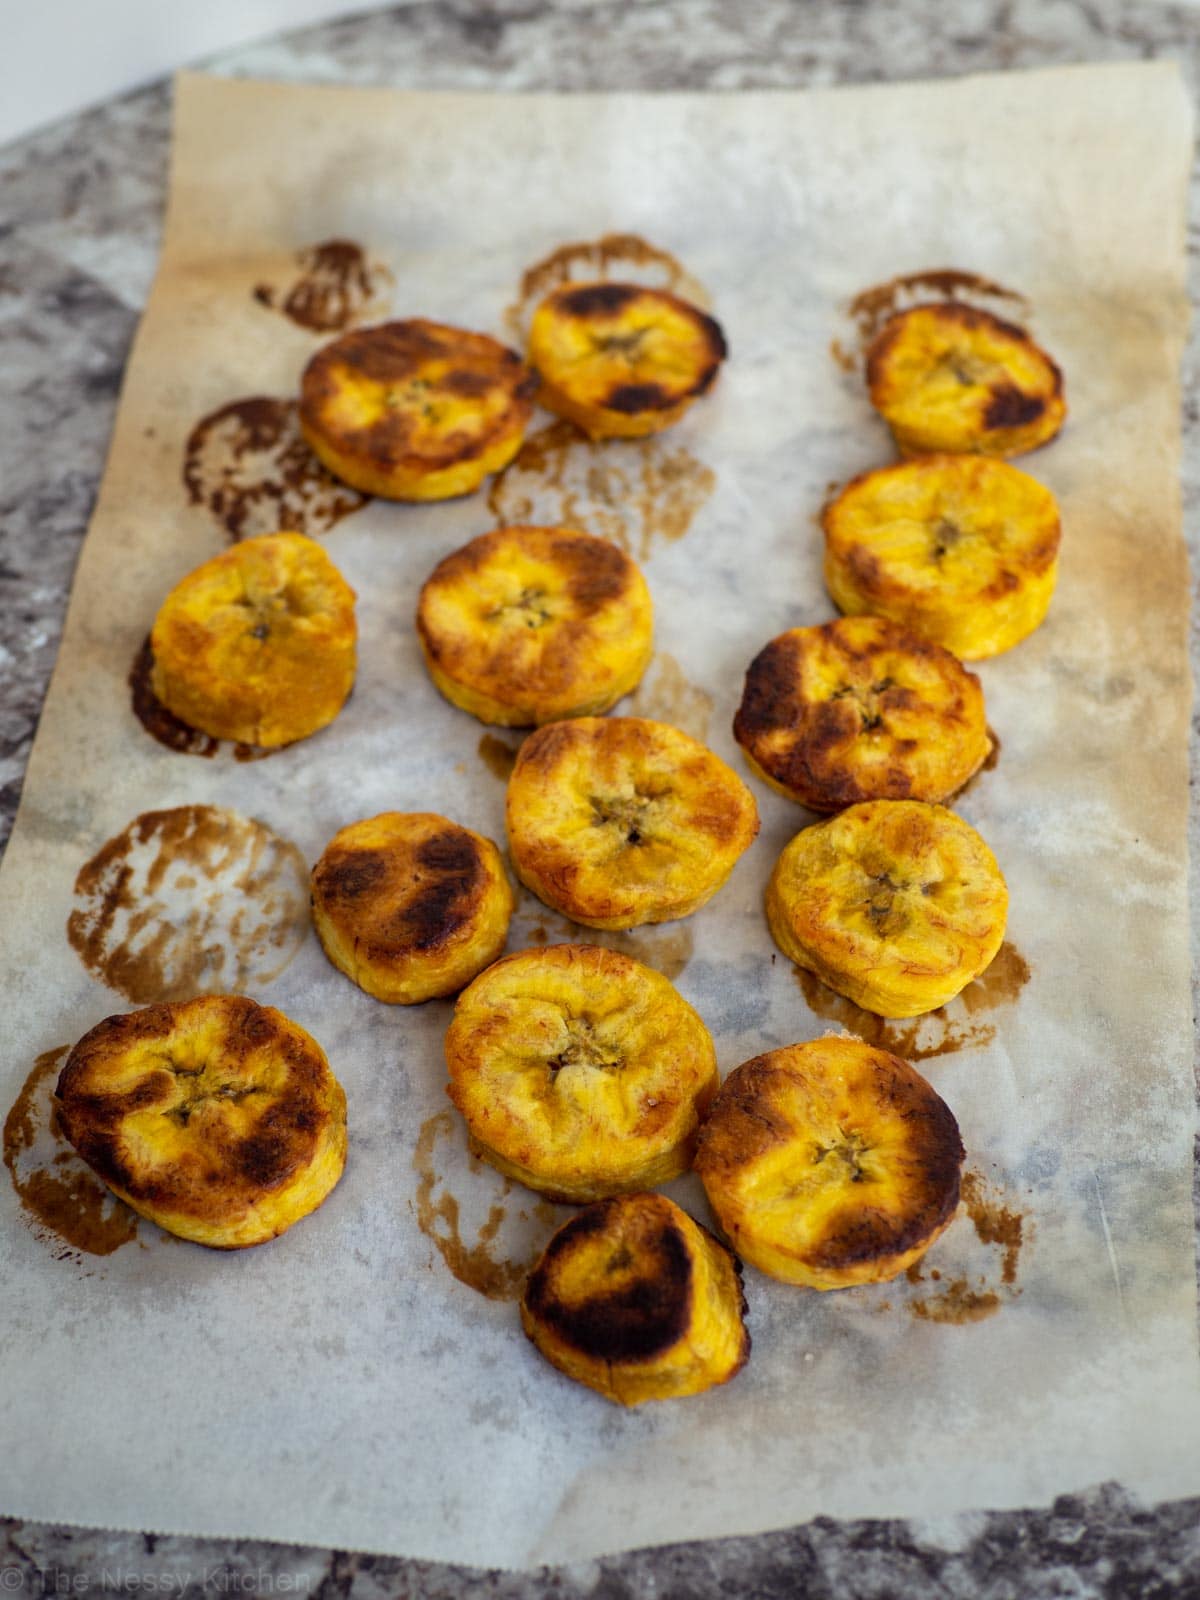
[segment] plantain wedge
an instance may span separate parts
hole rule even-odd
[[[500,960],[484,972],[460,995],[445,1042],[450,1097],[465,1119],[477,1153],[503,1173],[555,1199],[578,1202],[659,1185],[689,1168],[699,1121],[719,1082],[713,1043],[701,1019],[661,974],[615,951],[584,945],[560,945],[526,950]]]
[[[347,1144],[345,1096],[319,1046],[303,1029],[276,1010],[241,996],[205,996],[108,1018],[89,1031],[72,1050],[56,1086],[57,1106],[63,1132],[80,1155],[119,1198],[167,1231],[208,1246],[229,1249],[256,1245],[278,1235],[321,1205],[343,1172]]]
[[[485,722],[505,726],[527,726],[606,711],[639,683],[652,655],[653,613],[649,592],[639,569],[620,549],[607,540],[564,527],[513,526],[485,534],[441,560],[421,590],[416,622],[426,663],[435,685],[451,702]]]
[[[915,307],[888,319],[867,351],[867,381],[871,402],[889,425],[900,453],[967,452],[1002,457],[1024,454],[1057,435],[1066,415],[1061,370],[1024,330],[981,309],[951,301]]]
[[[1034,479],[1005,463],[979,456],[930,456],[868,473],[853,480],[824,510],[825,578],[830,593],[843,613],[885,616],[970,662],[1008,650],[1038,627],[1046,615],[1056,583],[1060,537],[1059,509],[1053,494]]]
[[[307,443],[332,474],[361,492],[396,500],[431,501],[472,493],[488,475],[501,470],[516,455],[532,412],[536,380],[515,353],[488,336],[420,318],[353,330],[315,353],[301,380],[300,425]]]
[[[388,1003],[411,1004],[455,993],[500,955],[505,943],[515,900],[497,848],[490,840],[435,814],[390,812],[346,826],[333,837],[311,873],[313,922],[329,960],[369,995]]]
[[[520,1305],[523,1330],[543,1356],[567,1376],[621,1405],[691,1395],[726,1382],[740,1371],[750,1354],[739,1262],[726,1248],[664,1195],[641,1193],[592,1203],[558,1230],[530,1274]]]
[[[165,707],[184,722],[208,735],[266,747],[280,746],[311,735],[335,719],[353,688],[356,669],[355,594],[318,543],[298,533],[283,533],[244,540],[192,571],[171,590],[156,616],[150,636],[152,690]]]
[[[638,718],[584,718],[546,725],[523,742],[507,787],[506,810],[510,851],[519,879],[553,909],[588,927],[621,929],[688,916],[715,894],[758,833],[759,819],[753,796],[735,773],[700,742],[668,725]]]
[[[593,439],[644,436],[671,426],[712,384],[727,353],[724,335],[715,320],[669,291],[607,281],[561,286],[538,305],[530,326],[529,359],[543,381],[539,401],[548,409],[575,423]]]
[[[751,768],[775,790],[815,811],[828,812],[873,798],[911,798],[939,803],[958,791],[986,760],[992,749],[980,683],[950,653],[883,618],[854,615],[821,626],[793,629],[772,640],[751,663],[733,729]]]
[[[723,1085],[702,1130],[696,1168],[723,1231],[743,1258],[774,1278],[816,1289],[827,1290],[890,1280],[916,1262],[951,1222],[959,1204],[963,1149],[955,1117],[927,1081],[903,1060],[854,1038],[829,1036],[771,1051],[736,1068]]]
[[[914,1017],[944,1005],[988,967],[1003,941],[1008,905],[1007,889],[992,852],[973,828],[946,808],[914,801],[882,800],[855,805],[798,833],[780,854],[766,891],[766,914],[772,936],[785,956],[867,1011],[891,1018]]]

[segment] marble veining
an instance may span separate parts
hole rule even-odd
[[[433,89],[553,90],[802,88],[1092,61],[1165,57],[1181,61],[1192,85],[1200,83],[1200,9],[1144,0],[753,0],[412,0],[389,11],[342,19],[237,50],[197,65],[231,75]],[[719,1595],[1040,1600],[1042,1596],[1148,1597],[1200,1593],[1200,1499],[1140,1507],[1119,1486],[1107,1485],[1044,1509],[959,1516],[936,1523],[819,1520],[770,1535],[637,1552],[579,1566],[513,1574],[276,1545],[83,1530],[0,1519],[0,1587],[33,1596],[87,1592],[107,1572],[125,1591],[259,1593],[356,1597],[419,1595],[435,1600],[610,1600],[651,1595],[680,1600]],[[161,83],[50,127],[0,152],[0,383],[6,425],[0,433],[0,845],[11,829],[30,747],[61,634],[71,577],[103,467],[124,364],[155,266],[166,182],[170,87]],[[1189,551],[1200,556],[1200,337],[1194,333],[1185,358],[1183,494]],[[1195,798],[1200,713],[1192,737],[1192,905],[1200,905],[1200,809]],[[1193,173],[1189,262],[1192,301],[1200,290],[1200,193]],[[1200,626],[1193,608],[1192,673],[1200,671]],[[1200,930],[1193,915],[1193,956],[1200,950]]]

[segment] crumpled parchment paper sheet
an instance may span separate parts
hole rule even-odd
[[[493,522],[484,495],[435,507],[352,506],[322,537],[360,597],[361,673],[353,700],[328,732],[259,763],[177,754],[152,741],[131,714],[126,674],[160,599],[181,574],[225,546],[224,530],[181,480],[184,444],[199,421],[244,396],[289,397],[319,337],[277,309],[297,252],[333,237],[361,241],[382,265],[376,306],[498,332],[523,268],[564,242],[629,230],[664,246],[707,286],[733,355],[715,390],[663,443],[692,487],[686,515],[643,518],[636,541],[657,603],[660,692],[639,707],[701,718],[716,749],[740,767],[729,729],[746,663],[779,630],[829,618],[814,519],[830,482],[893,459],[887,433],[829,350],[854,292],[903,272],[955,265],[1027,295],[1033,330],[1064,367],[1071,415],[1061,439],[1021,464],[1060,495],[1065,525],[1060,588],[1044,628],[981,672],[1003,756],[960,802],[997,854],[1012,890],[1009,938],[1029,981],[959,1027],[963,1046],[922,1063],[960,1119],[977,1201],[927,1257],[921,1280],[821,1296],[746,1274],[754,1354],[738,1380],[701,1398],[624,1413],[556,1375],[523,1340],[512,1299],[485,1298],[446,1265],[525,1257],[552,1226],[546,1209],[470,1162],[444,1096],[441,1040],[450,1007],[384,1008],[332,971],[311,934],[281,974],[252,991],[314,1032],[348,1090],[352,1150],[344,1180],[320,1212],[268,1247],[226,1256],[167,1239],[148,1225],[108,1256],[56,1250],[5,1187],[0,1230],[0,1511],[47,1520],[312,1542],[495,1565],[553,1561],[653,1542],[760,1530],[816,1516],[912,1515],[1029,1504],[1112,1477],[1148,1498],[1200,1491],[1190,1176],[1193,1126],[1185,875],[1188,581],[1176,484],[1189,105],[1175,69],[1146,64],[812,94],[490,97],[284,87],[186,77],[179,82],[171,200],[162,265],[131,360],[115,436],[2,880],[0,951],[7,1010],[0,1083],[10,1104],[35,1060],[129,1003],[86,970],[65,938],[76,873],[99,848],[147,810],[211,804],[260,820],[313,861],[337,827],[382,808],[435,809],[501,838],[503,785],[480,756],[481,727],[440,700],[422,669],[411,621],[419,584],[440,556]],[[714,1030],[723,1072],[754,1053],[826,1030],[769,939],[759,905],[773,860],[804,815],[756,783],[764,830],[719,898],[687,924],[648,941]],[[630,493],[671,504],[663,458],[628,455]],[[563,926],[526,900],[512,942],[564,937]],[[705,1219],[697,1185],[672,1188]]]

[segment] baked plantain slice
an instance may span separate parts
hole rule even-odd
[[[538,400],[547,408],[575,423],[592,438],[644,436],[662,430],[678,420],[697,397],[709,390],[728,351],[722,331],[714,319],[669,291],[633,284],[606,282],[564,285],[547,296],[535,311],[530,328],[529,359],[543,381]]]
[[[276,1010],[242,996],[206,996],[107,1018],[87,1033],[72,1050],[57,1084],[57,1106],[63,1132],[80,1155],[119,1198],[167,1231],[215,1248],[243,1248],[277,1236],[323,1203],[343,1172],[347,1141],[345,1096],[320,1047],[301,1027]]]
[[[353,330],[317,352],[306,366],[301,382],[300,425],[306,441],[330,472],[359,491],[391,499],[418,501],[440,500],[469,493],[516,456],[532,411],[536,380],[517,354],[488,336],[420,318]]]
[[[785,956],[864,1009],[891,1019],[921,1015],[948,1002],[987,968],[1003,942],[1008,906],[1007,889],[992,852],[973,828],[944,807],[908,800],[882,800],[858,804],[797,834],[780,855],[766,890],[766,915],[773,938]]]
[[[723,1231],[742,1257],[773,1277],[821,1290],[888,1281],[916,1262],[951,1222],[959,1204],[963,1149],[955,1117],[930,1084],[905,1061],[856,1039],[830,1036],[768,1052],[739,1066],[727,1078],[702,1129],[696,1168]]]
[[[739,1263],[729,1250],[664,1195],[640,1193],[594,1202],[558,1230],[530,1274],[520,1305],[523,1330],[545,1358],[566,1375],[624,1406],[693,1394],[727,1382],[744,1366],[750,1352]]]
[[[442,560],[421,589],[416,624],[427,665],[436,687],[454,704],[489,724],[527,726],[606,711],[640,682],[653,651],[653,609],[644,577],[632,560],[610,541],[565,527],[512,526],[482,535]]]
[[[299,533],[281,533],[242,541],[195,569],[171,590],[155,618],[150,637],[152,658],[151,689],[170,713],[208,735],[266,747],[285,745],[314,733],[334,719],[350,694],[356,673],[355,594],[319,544]]]
[[[830,594],[844,613],[882,615],[939,644],[963,660],[977,660],[1004,652],[1029,634],[1044,620],[1056,584],[1060,535],[1059,507],[1052,493],[1034,479],[1007,464],[982,457],[941,455],[923,458],[866,473],[851,482],[822,512],[826,544],[824,572]]]
[[[866,373],[871,402],[889,424],[898,448],[906,455],[940,452],[971,452],[1008,458],[1034,449],[1058,434],[1066,414],[1061,371],[1022,328],[980,309],[953,301],[915,307],[897,314],[886,323],[867,350]]]
[[[714,1048],[705,1024],[663,975],[615,951],[585,945],[562,945],[518,951],[489,967],[460,996],[445,1042],[450,1096],[466,1121],[476,1152],[501,1172],[556,1200],[580,1202],[666,1183],[690,1166],[698,1124],[719,1083]]]
[[[712,898],[758,833],[759,819],[753,796],[738,776],[705,745],[669,725],[638,718],[583,718],[546,725],[523,742],[507,787],[506,812],[510,851],[518,876],[540,899],[574,921],[594,928],[623,929],[685,917]]]
[[[503,951],[515,900],[497,847],[488,839],[437,814],[389,812],[345,826],[331,840],[311,873],[313,923],[330,962],[370,995],[387,1003],[410,1004],[456,993]]]
[[[751,663],[733,729],[751,768],[778,792],[817,812],[831,812],[873,798],[909,798],[939,803],[958,791],[986,760],[992,748],[980,682],[947,651],[880,617],[855,615],[820,626],[793,629],[773,639]]]

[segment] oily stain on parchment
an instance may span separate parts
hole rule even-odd
[[[299,251],[294,257],[295,273],[284,287],[262,282],[253,289],[253,298],[264,307],[277,310],[302,328],[321,333],[342,331],[383,314],[386,309],[384,293],[394,282],[393,274],[384,264],[369,257],[361,245],[348,239],[335,238]]]
[[[134,660],[127,678],[131,696],[131,709],[144,730],[160,744],[175,752],[210,759],[227,750],[239,762],[258,761],[277,753],[288,746],[264,747],[218,739],[195,728],[171,713],[154,692],[152,685],[154,662],[150,639],[147,635]]]
[[[830,351],[835,362],[843,372],[855,374],[861,369],[866,350],[882,327],[894,314],[916,305],[935,301],[973,304],[1011,318],[1014,309],[1027,317],[1031,308],[1024,296],[980,275],[955,269],[934,269],[900,276],[862,291],[850,301],[844,312],[851,327],[845,337],[832,339]]]
[[[235,400],[200,420],[188,436],[184,452],[183,479],[191,504],[203,506],[232,540],[292,530],[316,537],[368,503],[369,498],[335,479],[313,453],[300,431],[298,403],[293,399],[257,396]]]
[[[480,759],[491,774],[500,781],[506,783],[511,775],[519,750],[519,744],[515,745],[495,735],[485,733],[479,740],[477,750]]]
[[[716,474],[683,446],[658,436],[640,439],[590,440],[569,422],[560,419],[526,438],[513,462],[494,479],[488,493],[488,507],[501,525],[539,524],[569,526],[606,537],[639,562],[647,560],[657,545],[681,540],[716,484]]]
[[[687,680],[677,660],[665,651],[657,651],[640,684],[629,699],[627,714],[669,724],[691,735],[702,742],[707,742],[714,703],[712,695]]]
[[[490,1300],[511,1301],[519,1298],[529,1271],[566,1212],[528,1193],[528,1203],[514,1210],[504,1204],[514,1187],[512,1180],[499,1174],[475,1156],[470,1156],[468,1181],[473,1194],[462,1200],[450,1191],[439,1165],[439,1146],[454,1153],[456,1168],[463,1165],[462,1137],[463,1131],[455,1113],[448,1109],[429,1117],[420,1129],[412,1166],[419,1177],[415,1203],[418,1226],[434,1245],[453,1277]],[[486,1218],[476,1227],[471,1243],[463,1238],[463,1212],[468,1204],[473,1212],[480,1209],[487,1204]]]
[[[995,1248],[995,1254],[984,1273],[945,1280],[938,1269],[925,1270],[924,1260],[914,1263],[905,1274],[910,1284],[938,1284],[935,1291],[909,1301],[910,1313],[922,1321],[959,1324],[977,1322],[993,1315],[1021,1292],[1017,1282],[1020,1253],[1030,1231],[1028,1214],[1015,1209],[981,1174],[968,1171],[962,1177],[962,1205],[981,1245]]]
[[[3,1125],[3,1157],[13,1185],[34,1235],[50,1246],[55,1259],[79,1261],[81,1254],[107,1256],[137,1236],[138,1216],[108,1190],[69,1146],[59,1125],[54,1098],[59,1066],[70,1047],[62,1046],[39,1055]]]
[[[89,973],[136,1004],[185,999],[204,993],[240,992],[269,983],[287,967],[307,935],[309,887],[307,866],[298,848],[257,821],[218,807],[194,805],[143,814],[101,848],[77,875],[66,935]]]
[[[550,292],[567,282],[624,281],[668,290],[707,311],[712,305],[707,291],[671,253],[635,234],[614,233],[593,240],[569,242],[559,247],[525,269],[514,301],[505,311],[505,322],[513,338],[523,343],[535,308]]]
[[[885,1019],[863,1009],[833,991],[809,971],[795,966],[794,974],[810,1010],[819,1017],[835,1022],[871,1045],[913,1062],[985,1045],[995,1037],[996,1025],[983,1019],[997,1007],[1013,1003],[1031,976],[1030,966],[1014,945],[1005,941],[987,970],[944,1007],[905,1022]]]

